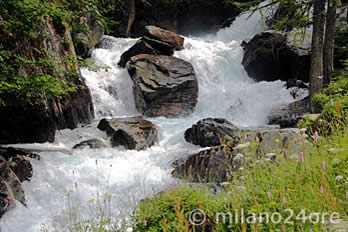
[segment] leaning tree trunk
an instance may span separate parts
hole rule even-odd
[[[334,67],[333,66],[334,44],[336,25],[336,1],[332,1],[334,2],[328,4],[327,12],[326,17],[325,39],[324,43],[323,60],[323,64],[324,78],[323,83],[325,87],[329,84]]]
[[[321,93],[323,86],[323,45],[325,25],[325,4],[326,0],[314,0],[313,21],[312,43],[311,48],[312,52],[311,56],[310,77],[310,86],[309,90],[310,106],[312,112],[315,112],[315,106],[313,103],[313,96],[317,93]]]
[[[135,19],[135,13],[136,15],[135,6],[135,0],[130,0],[129,11],[129,15],[127,27],[126,33],[126,37],[130,37],[131,28],[133,23]]]

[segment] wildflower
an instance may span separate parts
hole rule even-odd
[[[279,142],[279,139],[276,139],[276,142]]]
[[[334,100],[332,98],[330,102],[333,107],[334,104]]]
[[[284,206],[287,202],[285,196],[284,196],[282,202]]]
[[[271,198],[271,194],[268,190],[267,195],[268,196],[266,197]]]
[[[174,185],[174,189],[177,189],[178,188],[178,184],[176,182]]]
[[[314,138],[314,143],[317,143],[318,142],[318,138],[319,136],[317,131],[315,131]]]
[[[339,100],[338,102],[337,100],[336,107],[336,111],[339,116],[340,108],[341,110],[340,104]]]
[[[246,185],[243,183],[240,185],[244,187]]]
[[[326,165],[325,161],[322,161],[322,170],[325,170],[326,169]]]
[[[145,219],[143,223],[144,225],[145,227],[147,225],[147,221]]]
[[[304,155],[302,151],[300,154],[300,163],[303,163],[304,161]]]
[[[285,225],[282,225],[282,232],[285,232]]]
[[[324,193],[324,189],[322,185],[320,188],[320,193]]]
[[[169,191],[166,189],[164,190],[162,191],[166,193]]]
[[[226,176],[229,176],[230,174],[228,170],[226,173]]]
[[[252,183],[254,182],[250,181],[250,185],[254,184]]]

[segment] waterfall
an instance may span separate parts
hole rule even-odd
[[[249,21],[245,21],[246,15],[239,16],[230,28],[222,29],[215,35],[202,38],[185,38],[185,50],[175,52],[174,56],[190,62],[194,67],[199,83],[199,97],[196,110],[190,117],[181,119],[147,118],[159,127],[159,141],[152,147],[144,151],[130,151],[120,147],[112,148],[75,150],[72,156],[61,152],[42,152],[40,161],[32,160],[34,175],[31,181],[23,183],[28,205],[27,209],[17,202],[17,207],[4,215],[0,223],[2,232],[25,231],[29,232],[46,231],[66,231],[68,226],[78,221],[94,218],[101,208],[106,216],[111,216],[116,220],[126,220],[136,204],[141,200],[163,190],[170,184],[179,181],[171,177],[172,161],[185,155],[199,151],[200,147],[184,142],[184,131],[200,119],[208,117],[224,117],[240,127],[254,127],[265,126],[267,114],[274,108],[294,101],[282,82],[255,82],[249,78],[241,64],[243,51],[240,45],[242,39],[251,37],[262,30],[264,24],[260,22],[260,14],[256,13]],[[73,145],[85,139],[100,138],[107,140],[106,134],[95,128],[102,117],[121,117],[137,115],[132,92],[132,83],[126,70],[116,67],[121,54],[134,44],[137,40],[109,37],[105,46],[94,50],[92,57],[97,64],[108,67],[108,71],[102,70],[96,72],[83,69],[82,73],[91,90],[96,110],[96,120],[90,124],[73,130],[58,130],[55,143],[22,145],[22,147],[71,149]]]

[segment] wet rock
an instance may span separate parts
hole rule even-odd
[[[119,66],[123,68],[124,68],[131,57],[141,54],[145,54],[158,55],[158,52],[149,45],[149,44],[142,40],[140,40],[128,50],[122,54],[119,62],[118,63]]]
[[[162,116],[170,118],[183,116],[187,116],[194,111],[197,102],[198,94],[198,84],[196,75],[191,64],[176,57],[147,55],[143,54],[132,57],[127,67],[134,84],[134,91],[136,107],[138,111],[146,116],[153,117]]]
[[[173,46],[176,50],[180,50],[184,49],[184,38],[173,32],[165,30],[161,28],[154,26],[146,26],[145,29],[145,36],[151,39],[158,40],[164,42]]]
[[[283,33],[270,30],[257,34],[248,42],[243,43],[244,47],[244,54],[242,62],[249,76],[258,81],[269,81],[282,80],[286,81],[290,79],[295,80],[301,80],[305,82],[309,82],[310,58],[310,44],[307,37],[304,41],[297,39],[297,43],[293,42],[293,38],[287,39],[286,35]]]
[[[211,148],[200,152],[196,154],[189,155],[186,159],[179,160],[174,163],[175,168],[172,174],[175,177],[182,178],[189,181],[196,182],[222,182],[226,180],[226,175],[227,171],[234,170],[238,170],[243,163],[240,156],[235,161],[234,156],[230,147],[223,145],[220,146]]]
[[[287,128],[296,127],[298,122],[302,119],[304,114],[310,112],[308,98],[307,98],[302,99],[302,100],[294,102],[288,105],[284,105],[277,109],[272,110],[270,114],[268,116],[268,124],[273,125],[279,125],[281,129],[282,128]]]
[[[82,149],[88,147],[94,149],[102,148],[106,147],[106,145],[103,140],[99,139],[94,138],[96,139],[91,139],[83,141],[77,144],[72,148],[75,149]]]
[[[183,49],[183,44],[184,38],[180,36],[173,32],[167,31],[157,27],[152,26],[148,26],[146,29],[146,35],[139,40],[128,50],[122,54],[120,60],[118,64],[120,67],[124,68],[131,57],[142,54],[159,55],[164,55],[171,56],[174,54],[174,50]]]
[[[107,135],[111,137],[111,141],[113,146],[123,146],[127,149],[143,150],[153,145],[157,140],[158,136],[158,132],[156,126],[151,122],[139,116],[139,117],[120,118],[110,119],[112,120],[102,119],[97,127],[102,131],[106,131]]]
[[[221,118],[206,118],[208,119],[203,119],[199,121],[190,128],[185,131],[185,140],[196,145],[200,145],[202,147],[208,147],[221,145],[221,141],[232,141],[237,138],[240,134],[242,130],[238,128],[231,123],[225,119]]]
[[[33,169],[31,164],[29,160],[23,157],[23,156],[18,155],[9,161],[8,162],[9,168],[13,171],[20,181],[21,182],[26,181],[24,180],[30,181],[33,175]]]
[[[16,175],[10,168],[6,160],[1,156],[0,157],[0,176],[4,182],[6,182],[9,191],[13,194],[13,198],[17,200],[23,204],[24,205],[26,205],[26,202],[23,187],[22,189],[21,183],[17,176]],[[1,199],[4,196],[0,196]]]
[[[308,87],[308,83],[307,85],[304,81],[300,80],[292,79],[290,79],[286,81],[286,87],[287,89],[295,87],[298,88],[302,88],[307,89]]]
[[[11,190],[6,181],[1,177],[0,178],[0,219],[1,217],[1,216],[15,205],[15,200]]]

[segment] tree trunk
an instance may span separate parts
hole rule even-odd
[[[129,15],[127,28],[126,33],[126,37],[130,37],[131,28],[133,23],[135,19],[135,13],[136,15],[135,6],[135,0],[130,0],[129,5],[130,3],[129,8]]]
[[[313,21],[312,43],[311,48],[312,52],[311,55],[310,78],[309,98],[310,100],[310,108],[312,112],[315,112],[315,106],[313,103],[313,96],[317,93],[321,93],[322,89],[323,79],[323,46],[325,23],[325,6],[326,0],[314,0]]]
[[[323,65],[324,76],[323,85],[326,86],[329,84],[334,67],[333,66],[334,44],[335,33],[336,27],[336,1],[333,1],[330,5],[330,2],[328,5],[326,17],[325,39],[324,44],[323,63],[324,67]]]

